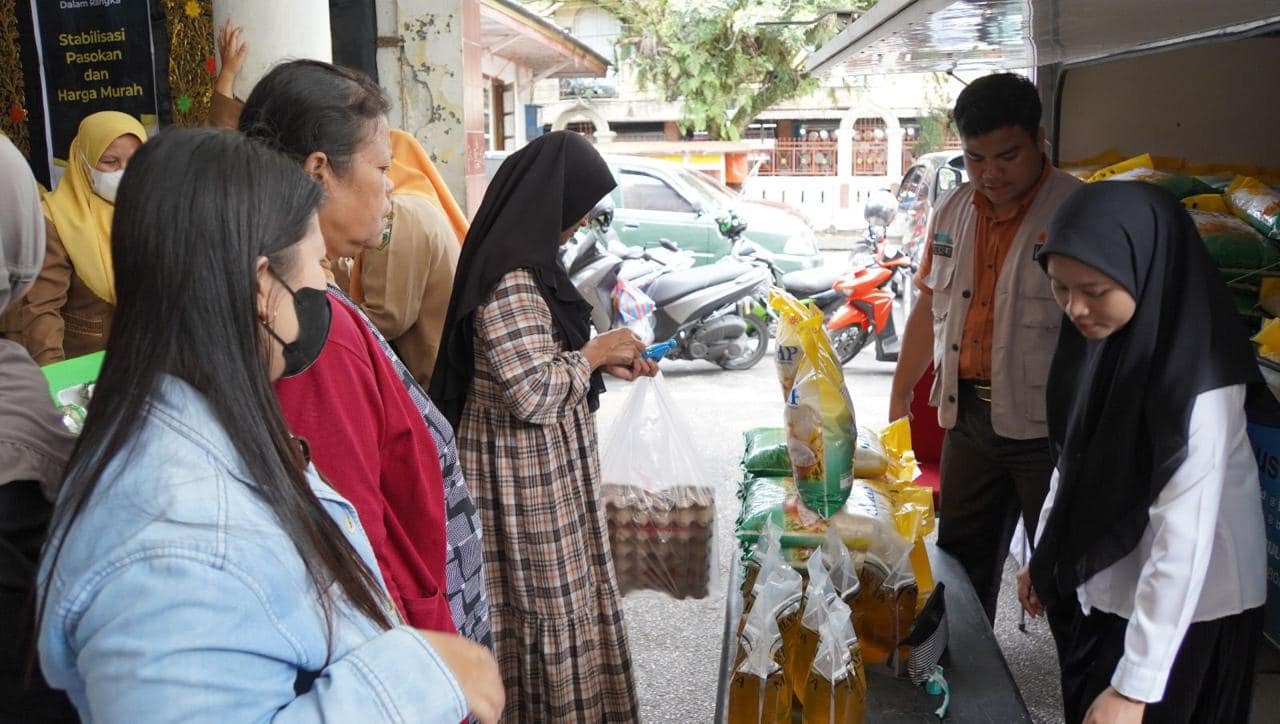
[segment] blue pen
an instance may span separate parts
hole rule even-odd
[[[675,340],[668,340],[666,341],[653,344],[646,348],[642,353],[642,358],[655,361],[661,360],[666,354],[675,348],[677,344]]]

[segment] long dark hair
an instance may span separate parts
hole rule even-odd
[[[334,582],[355,608],[385,629],[391,623],[380,605],[378,581],[312,492],[304,472],[305,462],[288,432],[268,374],[269,344],[256,317],[257,259],[265,256],[273,269],[284,276],[295,261],[297,245],[321,201],[323,190],[292,161],[259,143],[229,131],[173,129],[146,143],[132,159],[119,191],[112,229],[112,251],[118,301],[105,358],[82,434],[70,459],[46,554],[55,564],[68,531],[89,503],[107,468],[145,423],[152,397],[165,374],[184,380],[203,395],[267,505],[295,545],[319,597],[331,633],[335,604],[329,588]],[[49,585],[39,607],[43,618]]]
[[[339,175],[349,171],[352,156],[369,137],[375,120],[389,112],[390,104],[381,87],[364,73],[319,61],[303,59],[286,62],[274,67],[255,86],[241,112],[238,128],[248,136],[268,143],[301,165],[312,152],[323,152]]]

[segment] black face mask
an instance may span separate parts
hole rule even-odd
[[[277,274],[272,273],[292,296],[299,329],[297,340],[286,343],[270,326],[263,322],[267,330],[282,346],[285,365],[282,378],[292,377],[305,371],[318,359],[327,341],[331,327],[332,313],[326,291],[306,286],[295,291]]]

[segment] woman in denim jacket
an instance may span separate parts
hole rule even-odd
[[[270,382],[305,369],[323,349],[331,318],[320,264],[325,252],[315,213],[323,192],[290,160],[235,133],[171,130],[137,153],[121,186],[113,231],[118,303],[113,333],[83,433],[69,466],[40,573],[39,654],[50,684],[65,689],[86,722],[311,721],[458,722],[470,713],[480,722],[495,722],[504,701],[495,663],[486,649],[457,636],[419,631],[399,623],[354,508],[321,479],[309,463],[305,442],[289,437]]]

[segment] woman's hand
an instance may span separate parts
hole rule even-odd
[[[418,630],[451,671],[461,687],[472,717],[481,724],[497,724],[504,708],[505,700],[502,678],[496,660],[488,649],[461,636],[432,631]]]
[[[643,350],[645,345],[634,332],[625,328],[618,328],[599,335],[587,342],[581,350],[593,370],[603,367],[614,367],[621,366],[630,368]]]
[[[1126,697],[1109,685],[1094,701],[1085,715],[1084,724],[1140,724],[1143,719],[1146,703]]]
[[[222,66],[215,81],[215,91],[227,97],[233,97],[234,89],[234,80],[242,68],[248,52],[248,43],[241,41],[242,27],[232,25],[229,18],[220,29],[218,40],[218,48]]]
[[[611,365],[603,367],[603,371],[615,377],[628,381],[636,379],[642,376],[653,377],[659,372],[659,366],[656,361],[648,360],[638,356],[630,366],[618,365]]]
[[[1045,610],[1032,585],[1030,578],[1029,566],[1025,566],[1017,573],[1017,588],[1019,601],[1026,612],[1034,618],[1042,616]]]

